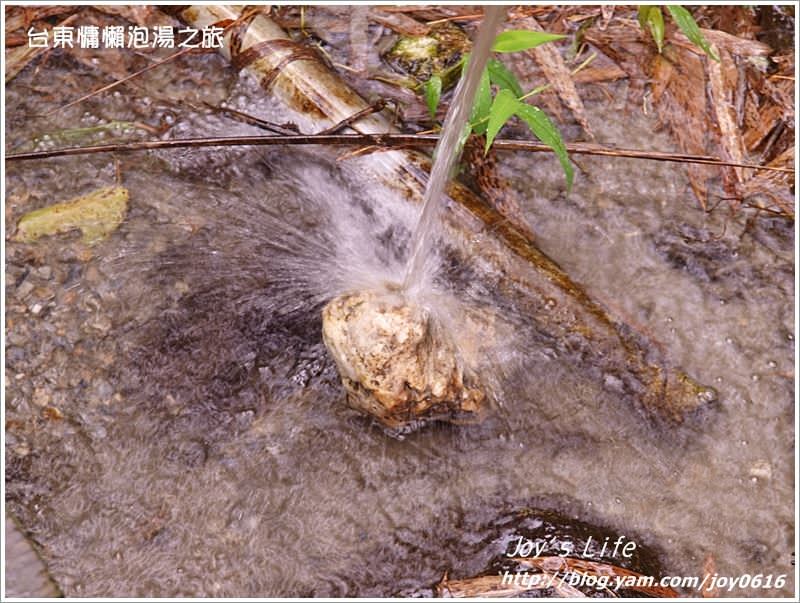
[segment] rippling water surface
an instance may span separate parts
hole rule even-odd
[[[298,150],[199,149],[118,157],[123,184],[131,190],[131,211],[122,228],[90,254],[69,236],[25,246],[8,243],[7,469],[9,509],[40,545],[50,573],[67,596],[188,596],[379,595],[421,592],[448,571],[460,578],[483,569],[475,545],[491,539],[497,517],[528,506],[549,509],[626,535],[658,552],[665,573],[699,575],[710,555],[719,574],[792,573],[793,511],[793,231],[764,219],[746,232],[741,218],[698,212],[680,166],[616,159],[579,157],[582,173],[567,197],[557,162],[539,155],[503,156],[501,162],[543,249],[617,314],[659,343],[671,359],[721,392],[717,408],[676,428],[654,425],[576,366],[530,336],[525,316],[491,307],[492,293],[479,286],[490,269],[477,252],[471,265],[452,267],[432,294],[443,322],[457,325],[464,349],[479,340],[475,361],[495,393],[494,411],[480,426],[434,425],[398,440],[345,408],[336,371],[321,342],[319,310],[335,294],[402,278],[408,241],[419,210],[375,186],[358,160],[341,160],[322,148]],[[178,115],[171,136],[252,133],[246,126],[176,108],[155,92],[166,88],[194,102],[205,96],[280,122],[281,116],[249,81],[238,81],[216,57],[195,58],[209,75],[204,91],[194,86],[185,63],[168,74],[148,73],[134,103],[119,94],[49,118],[21,118],[53,106],[26,71],[6,90],[10,148],[65,123],[88,125],[99,119],[153,120],[168,110]],[[8,164],[6,211],[8,232],[22,212],[115,182],[114,158],[97,156]],[[653,132],[651,120],[606,101],[595,103],[590,116],[602,141],[637,148],[669,149],[669,140]],[[491,233],[474,230],[473,249],[497,248]],[[52,60],[43,74],[69,68]],[[470,324],[470,311],[492,320]],[[791,574],[782,595],[793,591]]]

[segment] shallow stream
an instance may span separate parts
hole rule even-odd
[[[6,165],[7,238],[22,212],[115,183],[117,168],[131,195],[131,212],[119,231],[90,251],[73,235],[7,246],[6,452],[8,509],[39,547],[50,574],[67,596],[214,596],[390,595],[424,593],[447,572],[459,578],[481,572],[486,560],[476,550],[497,536],[491,527],[500,516],[522,508],[548,509],[610,530],[656,552],[666,575],[702,575],[710,556],[719,575],[789,574],[781,590],[736,589],[735,596],[789,595],[793,591],[794,359],[793,229],[763,217],[750,224],[722,209],[704,215],[695,205],[683,168],[670,163],[579,157],[580,172],[569,196],[556,160],[540,154],[501,155],[502,172],[517,193],[540,246],[612,311],[659,343],[673,361],[721,393],[716,407],[676,427],[653,423],[583,370],[525,336],[525,316],[497,313],[491,352],[479,362],[498,392],[495,406],[484,423],[465,426],[433,425],[398,440],[344,406],[337,373],[321,342],[319,308],[335,294],[402,276],[405,250],[419,209],[375,187],[356,162],[314,147],[302,150],[204,149],[123,155],[52,159]],[[258,133],[249,127],[174,104],[207,100],[281,122],[280,112],[258,87],[214,56],[192,57],[141,77],[134,93],[116,93],[47,118],[34,117],[95,82],[91,72],[54,55],[37,73],[26,69],[6,90],[7,148],[21,147],[39,133],[111,119],[157,123],[162,116],[176,120],[169,137]],[[671,143],[640,110],[619,100],[595,100],[588,113],[600,142],[641,149],[670,150]],[[473,293],[445,283],[442,287],[458,312]],[[62,78],[71,72],[57,98],[41,83]],[[474,247],[497,245],[490,233],[475,231]]]

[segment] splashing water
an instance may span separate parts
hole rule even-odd
[[[460,157],[466,137],[465,131],[483,71],[488,60],[497,29],[505,16],[505,8],[501,6],[485,6],[484,11],[484,18],[471,54],[466,75],[460,81],[445,120],[440,137],[434,152],[434,162],[423,200],[423,208],[412,236],[409,258],[404,279],[403,288],[407,293],[414,294],[419,290],[428,271],[426,267],[430,256],[442,203],[442,197],[455,165]]]

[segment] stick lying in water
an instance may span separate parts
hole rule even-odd
[[[6,160],[15,161],[109,152],[131,152],[135,151],[200,147],[298,145],[366,145],[389,148],[398,147],[433,147],[438,141],[438,135],[389,133],[378,134],[292,134],[265,136],[212,137],[149,141],[141,141],[8,154]],[[732,162],[710,156],[611,148],[600,145],[581,143],[569,143],[565,145],[569,153],[685,163],[691,163],[744,168],[787,173],[794,173],[794,169]],[[552,147],[533,141],[502,139],[494,139],[493,148],[503,151],[552,152]],[[474,146],[480,143],[469,139],[464,146]],[[338,129],[343,126],[337,124],[332,127]],[[358,113],[368,113],[369,108]]]
[[[620,392],[633,396],[649,411],[679,421],[688,413],[715,399],[715,392],[696,383],[681,371],[673,369],[653,344],[610,315],[524,234],[499,212],[464,186],[453,181],[447,194],[474,217],[514,254],[507,254],[484,245],[477,251],[497,269],[492,287],[523,310],[539,332],[566,354],[599,371],[604,382]],[[226,26],[225,45],[221,51],[237,67],[247,69],[278,99],[283,102],[293,121],[304,131],[327,129],[370,106],[302,46],[291,40],[274,22],[258,11],[240,11],[238,7],[201,5],[188,7],[173,7],[178,17],[195,28],[222,24]],[[414,150],[393,150],[349,159],[384,186],[410,200],[421,201],[430,170],[430,159]],[[359,134],[380,137],[395,130],[381,114],[370,114],[349,126]],[[445,240],[469,240],[475,235],[451,212],[443,219]]]

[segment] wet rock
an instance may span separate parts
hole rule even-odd
[[[323,338],[338,367],[350,406],[374,417],[389,428],[411,428],[429,420],[456,420],[478,415],[485,397],[472,376],[465,374],[452,343],[425,310],[392,293],[361,292],[337,297],[323,309]]]
[[[793,264],[780,249],[786,245],[779,242],[786,236],[781,232],[760,223],[744,234],[736,238],[729,236],[720,238],[705,228],[699,228],[686,224],[669,222],[653,237],[656,252],[675,268],[686,272],[698,281],[712,284],[722,298],[739,297],[743,295],[741,283],[750,283],[750,289],[781,287],[787,289],[793,281]],[[758,242],[761,252],[769,255],[772,259],[767,267],[759,265],[751,259],[755,251],[751,239]]]
[[[52,276],[53,272],[50,266],[45,265],[38,268],[36,272],[40,277],[46,280],[50,280]]]
[[[15,292],[16,299],[23,300],[34,290],[35,286],[31,280],[26,278],[17,288]]]
[[[35,388],[33,395],[33,402],[36,406],[43,407],[47,406],[50,401],[50,392],[45,388]]]
[[[428,34],[420,36],[409,36],[400,38],[384,57],[387,62],[396,70],[407,74],[420,81],[426,81],[433,75],[439,75],[444,81],[445,85],[452,83],[457,79],[454,67],[458,64],[463,54],[470,50],[470,40],[463,30],[450,23],[445,23],[432,28]]]

